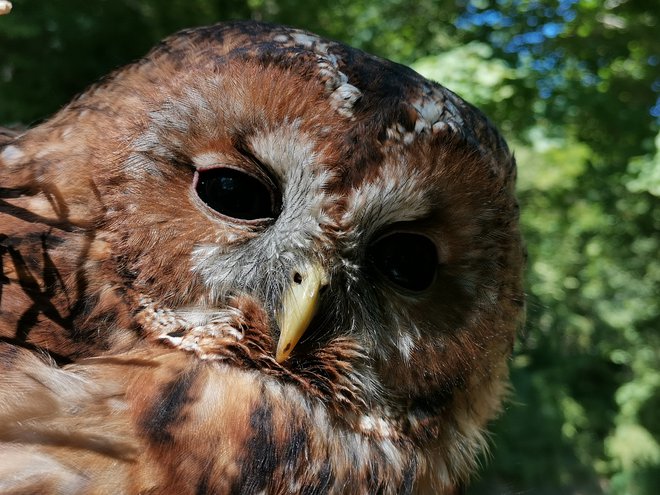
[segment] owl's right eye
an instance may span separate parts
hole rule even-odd
[[[207,170],[201,170],[196,173],[195,188],[200,199],[208,206],[219,213],[228,217],[241,220],[253,220],[273,218],[277,215],[273,191],[260,180],[249,174],[232,168],[215,168]]]

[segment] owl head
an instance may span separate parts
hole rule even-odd
[[[482,113],[449,90],[400,65],[296,29],[251,22],[239,22],[183,31],[159,44],[147,56],[97,83],[49,120],[2,147],[0,158],[8,236],[13,238],[14,265],[41,279],[40,308],[33,319],[5,317],[2,332],[24,339],[66,361],[147,346],[167,347],[287,388],[307,407],[322,407],[334,427],[421,453],[415,462],[451,481],[465,476],[483,445],[483,427],[496,413],[506,387],[507,361],[523,310],[521,278],[523,255],[514,190],[515,162],[502,137]],[[35,299],[23,283],[8,287],[17,306],[32,307]],[[28,236],[18,235],[27,224],[40,226]]]

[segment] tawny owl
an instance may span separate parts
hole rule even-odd
[[[521,280],[523,258],[514,190],[515,162],[504,141],[484,115],[450,91],[407,68],[299,30],[249,21],[183,31],[164,41],[142,59],[95,84],[48,121],[21,134],[0,136],[0,202],[2,278],[0,308],[0,492],[82,494],[452,494],[473,468],[484,443],[484,426],[496,414],[507,385],[507,361],[523,307]]]

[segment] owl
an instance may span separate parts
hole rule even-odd
[[[454,494],[466,482],[486,444],[485,426],[497,413],[507,390],[507,361],[525,307],[521,277],[524,257],[514,192],[515,161],[501,136],[481,112],[448,90],[405,67],[297,29],[254,22],[236,22],[182,31],[159,44],[144,58],[107,76],[42,124],[19,134],[0,134],[0,263],[0,494]]]

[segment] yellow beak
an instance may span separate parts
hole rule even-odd
[[[320,289],[328,284],[327,274],[319,264],[311,264],[298,271],[294,271],[290,285],[283,297],[281,310],[276,313],[276,318],[280,331],[280,335],[276,352],[276,362],[281,363],[287,359],[295,346],[303,335],[316,312],[318,306]]]

